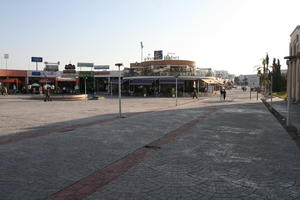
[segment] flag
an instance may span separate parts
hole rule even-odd
[[[141,46],[142,49],[144,47],[142,42],[140,42]]]

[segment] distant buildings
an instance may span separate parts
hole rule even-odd
[[[211,69],[213,68],[200,68],[196,69],[196,74],[197,76],[208,77],[213,77],[215,75],[213,70]]]
[[[290,45],[289,58],[287,62],[288,68],[288,90],[290,93],[291,97],[293,101],[300,102],[300,43],[299,39],[300,31],[300,27],[299,24],[291,34],[290,37]]]

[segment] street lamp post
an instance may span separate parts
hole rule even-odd
[[[4,57],[6,65],[6,71],[7,69],[7,61],[9,58],[9,54],[4,54]]]
[[[176,88],[175,92],[176,98],[176,107],[178,104],[178,79],[179,75],[178,73],[175,77],[176,83]]]
[[[118,63],[114,65],[117,66],[118,66],[119,75],[118,78],[118,83],[119,97],[119,115],[120,119],[122,117],[121,106],[121,74],[120,67],[124,65],[122,63]]]
[[[87,88],[86,83],[87,77],[86,76],[84,77],[85,81],[85,95],[87,95]]]
[[[273,94],[273,72],[271,72],[271,89],[270,87],[271,91],[271,105],[272,107],[273,96],[272,92]]]

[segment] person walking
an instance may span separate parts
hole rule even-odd
[[[50,97],[50,90],[51,90],[49,86],[45,91],[45,96],[44,100],[45,102],[48,101],[52,101]]]
[[[195,87],[193,90],[193,95],[192,93],[193,99],[196,97],[198,99],[197,93]]]
[[[3,94],[4,96],[8,95],[8,92],[7,87],[4,87],[3,90],[4,90]]]
[[[222,100],[223,96],[223,89],[224,88],[220,87],[220,102]]]
[[[226,89],[224,87],[223,92],[223,96],[225,102],[226,96]]]

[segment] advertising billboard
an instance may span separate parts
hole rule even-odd
[[[52,65],[54,64],[48,65],[46,63],[46,66],[44,70],[45,71],[58,71],[59,70],[59,66],[57,65]]]
[[[31,57],[31,62],[43,62],[43,58],[41,57]]]
[[[90,67],[90,68],[94,67],[94,63],[77,63],[77,67]]]
[[[159,51],[154,51],[154,60],[162,60],[163,58],[163,51],[161,50],[157,50]]]

